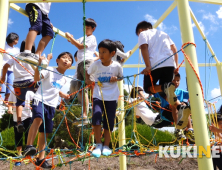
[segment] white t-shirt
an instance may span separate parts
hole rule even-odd
[[[153,113],[152,110],[149,109],[145,102],[142,102],[138,104],[135,107],[135,109],[136,115],[141,117],[142,119],[146,124],[151,126],[154,122],[158,114]],[[130,99],[129,102],[132,103],[132,102],[138,100],[136,99]]]
[[[46,15],[49,14],[50,10],[51,2],[45,3],[47,2],[43,3],[32,3],[38,6],[42,12],[42,13]],[[26,4],[28,4],[27,2]]]
[[[34,92],[30,91],[27,91],[25,98],[25,107],[23,108],[21,120],[23,121],[28,118],[31,117],[32,117],[32,112],[30,107],[30,103],[33,99],[34,95]],[[16,97],[13,93],[10,93],[9,100],[9,102],[13,102],[14,107],[17,100]],[[13,121],[16,122],[17,122],[17,118],[16,109],[15,107],[12,108],[13,116]]]
[[[139,47],[144,44],[148,44],[148,50],[150,59],[151,67],[153,67],[164,60],[165,59],[172,55],[173,55],[173,53],[170,46],[174,44],[173,42],[167,34],[163,32],[156,29],[149,29],[141,32],[138,39]],[[174,56],[172,56],[172,57],[163,63],[156,67],[154,69],[171,66],[175,67],[176,65],[175,66]]]
[[[116,52],[112,59],[113,61],[117,61],[117,55],[124,59],[128,58],[130,54],[129,51],[125,53],[121,51],[120,51],[117,47]]]
[[[89,59],[93,60],[94,56],[93,58],[93,55],[96,50],[97,44],[96,37],[93,35],[89,35],[91,36],[86,36],[85,40],[85,44],[87,47],[85,50],[85,60],[91,60]],[[80,49],[82,50],[78,50],[77,55],[78,60],[77,63],[79,63],[84,60],[84,49]],[[82,37],[77,40],[78,42],[79,40],[79,43],[83,44],[84,38]]]
[[[13,55],[15,55],[19,53],[20,52],[19,48],[15,47],[10,47],[6,42],[5,47],[5,51]],[[9,55],[5,53],[4,52],[3,58],[3,62],[2,66],[4,66],[8,61],[9,60],[13,58]],[[8,71],[13,71],[13,67],[10,67],[9,69],[8,67]]]
[[[55,108],[57,105],[59,98],[59,92],[60,92],[62,87],[64,86],[67,81],[66,77],[65,77],[58,72],[56,68],[48,67],[46,68],[49,70],[42,70],[41,73],[44,78],[41,82],[41,84],[38,89],[34,97],[34,99],[39,100],[37,101],[42,101],[41,89],[41,85],[42,85],[43,95],[43,103],[47,105]],[[57,73],[54,73],[55,71]],[[54,72],[52,72],[53,70]],[[49,71],[50,70],[52,71]]]
[[[8,59],[7,65],[8,63],[11,67],[13,65],[14,81],[15,82],[27,80],[29,80],[29,79],[34,81],[34,80],[33,76],[29,73],[30,72],[34,75],[34,71],[30,64],[25,63],[18,61],[20,64],[17,63],[17,61],[15,61],[12,57],[9,61]],[[30,71],[29,72],[28,72],[20,65],[22,65],[28,70]]]
[[[99,82],[98,81],[102,82],[103,87],[101,88],[102,90],[103,97],[104,101],[111,101],[118,100],[119,96],[119,91],[118,87],[117,82],[103,82],[103,81],[108,79],[113,76],[119,77],[123,77],[123,70],[121,66],[118,62],[114,61],[113,60],[112,64],[108,66],[104,66],[101,61],[96,61],[89,67],[88,72],[89,75],[94,74],[95,78],[95,82]],[[101,97],[100,89],[97,83],[96,83],[94,88],[93,97],[93,98],[97,98],[101,100],[102,100],[102,95]]]

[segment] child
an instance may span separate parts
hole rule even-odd
[[[15,55],[19,53],[19,48],[13,46],[16,45],[18,43],[19,39],[19,38],[18,34],[12,32],[7,36],[6,41],[7,43],[5,45],[5,51],[11,54]],[[13,87],[12,87],[14,76],[13,72],[13,68],[11,67],[9,67],[7,72],[6,75],[6,85],[4,84],[2,84],[2,92],[5,92],[5,97],[4,101],[8,101],[11,91],[13,91]],[[7,54],[4,54],[3,57],[3,62],[2,66],[4,66],[11,58],[12,57]],[[6,86],[7,84],[7,88]]]
[[[12,93],[11,92],[9,99],[9,103],[8,112],[9,114],[13,114],[14,129],[15,137],[15,146],[17,147],[18,155],[21,155],[23,142],[23,133],[18,133],[17,130],[16,126],[17,124],[17,117],[16,110],[14,107],[14,106],[16,102],[16,96]],[[30,102],[32,101],[34,94],[32,91],[28,91],[26,94],[25,99],[25,106],[22,112],[22,116],[21,120],[24,126],[25,130],[25,143],[27,143],[27,140],[29,128],[31,124],[32,112],[31,113]],[[15,166],[20,166],[21,164],[21,162],[17,162],[16,161]]]
[[[131,52],[131,50],[126,53],[124,53],[124,45],[119,41],[115,41],[116,46],[117,50],[116,48],[116,53],[112,59],[114,61],[118,61],[122,66],[124,61],[124,60],[130,56]]]
[[[26,38],[25,51],[21,53],[18,57],[22,59],[21,61],[23,60],[27,61],[36,65],[38,64],[39,56],[41,56],[45,48],[54,35],[52,28],[52,25],[49,18],[48,17],[50,10],[51,3],[45,3],[27,3],[25,9],[29,17],[29,21],[31,26],[28,33]],[[35,40],[37,35],[40,35],[38,34],[42,34],[42,38],[39,43],[38,47],[35,53],[36,54],[31,53],[32,45],[33,44]],[[43,67],[47,67],[48,64],[46,60],[43,60],[42,64],[40,65]]]
[[[218,137],[220,142],[222,138],[222,116],[219,114],[217,114],[217,118],[218,126],[220,128],[215,127],[215,126],[213,123],[209,128],[209,130],[214,133],[218,133]],[[222,170],[222,165],[221,163],[222,159],[222,155],[221,151],[219,151],[220,155],[219,153],[220,157],[218,158],[213,158],[213,160],[214,170],[216,170],[218,168],[220,170]],[[212,147],[212,152],[214,151]]]
[[[176,74],[172,82],[175,84],[175,89],[176,87],[175,94],[178,99],[185,108],[180,110],[176,110],[175,108],[170,106],[168,102],[159,95],[158,93],[154,94],[154,97],[160,98],[161,100],[161,107],[164,108],[168,108],[172,111],[171,114],[176,125],[176,129],[175,134],[177,138],[178,141],[181,141],[186,139],[187,138],[191,140],[193,142],[195,141],[194,137],[194,133],[193,128],[191,122],[190,113],[191,115],[190,108],[187,103],[189,99],[189,96],[188,91],[185,91],[181,89],[178,89],[178,88],[180,84],[180,73]],[[184,129],[186,127],[185,135],[184,136],[184,131],[181,129]],[[161,108],[161,112],[163,111]],[[180,112],[183,111],[183,113]],[[183,116],[180,115],[183,114]]]
[[[48,67],[48,70],[42,70],[41,73],[39,71],[36,67],[34,78],[35,81],[40,81],[40,74],[41,74],[42,78],[41,85],[45,88],[39,88],[36,93],[32,104],[33,118],[33,122],[31,126],[29,131],[27,145],[23,153],[24,156],[30,155],[31,156],[36,154],[36,147],[32,146],[39,129],[39,151],[41,151],[39,154],[39,159],[34,163],[38,166],[43,162],[41,167],[46,168],[51,168],[52,166],[48,164],[48,161],[44,160],[45,154],[45,150],[44,152],[46,142],[44,133],[46,132],[46,138],[50,132],[52,134],[53,126],[53,122],[52,120],[54,116],[59,96],[63,98],[69,98],[69,95],[61,92],[60,89],[64,86],[67,81],[65,77],[60,74],[64,74],[66,70],[70,68],[73,62],[73,56],[68,52],[63,52],[58,56],[56,60],[58,67],[56,68]],[[44,58],[45,57],[40,57],[39,62],[39,66]],[[43,109],[44,109],[44,118],[45,122],[43,120]],[[45,123],[45,132],[44,129],[44,123]],[[43,97],[43,103],[41,102]],[[44,105],[44,108],[41,107]]]
[[[146,67],[141,73],[144,74],[144,88],[145,92],[151,94],[158,93],[170,103],[173,107],[173,109],[178,109],[180,113],[183,117],[183,111],[186,106],[181,105],[181,104],[174,93],[175,89],[175,85],[171,82],[173,79],[174,73],[178,73],[177,67],[178,67],[178,56],[176,47],[173,42],[167,34],[161,31],[152,28],[152,24],[146,21],[142,21],[137,25],[136,29],[136,33],[139,37],[139,45]],[[159,63],[173,54],[174,54],[174,58],[172,57],[167,60],[158,66]],[[151,81],[150,75],[152,76],[153,82],[154,88]],[[159,81],[159,85],[155,84]],[[154,68],[152,67],[157,66]]]
[[[5,76],[7,72],[9,67],[13,66],[14,80],[13,85],[15,93],[17,97],[16,105],[17,121],[17,131],[20,133],[22,133],[25,129],[21,120],[23,107],[25,106],[25,96],[27,91],[34,91],[34,90],[37,86],[36,82],[34,82],[34,77],[33,79],[34,71],[32,67],[32,66],[26,63],[23,63],[23,65],[26,69],[23,68],[21,62],[19,62],[19,63],[12,58],[3,66],[2,77],[1,79],[4,83],[5,79]],[[23,51],[24,45],[25,42],[23,41],[21,45],[20,51]],[[33,48],[33,52],[35,52],[35,48]],[[48,56],[49,58],[50,61],[50,56]]]
[[[162,97],[158,96],[153,96],[156,97],[160,97],[161,101],[161,109],[159,114],[153,113],[153,111],[149,109],[150,106],[143,101],[144,102],[139,102],[139,103],[135,105],[135,108],[136,116],[141,117],[142,119],[146,124],[151,126],[155,128],[160,128],[164,127],[171,126],[174,121],[171,110],[169,107],[168,103],[164,102],[165,101]],[[145,98],[144,94],[143,93],[143,89],[140,87],[136,87],[132,89],[131,93],[130,97],[131,95],[130,103],[131,103],[137,100],[144,100]],[[185,140],[186,138],[184,134],[178,133],[177,138],[178,141]],[[192,142],[196,141],[194,139],[194,134],[193,136],[189,134],[189,138]],[[152,105],[152,107],[156,108],[158,107],[156,103],[155,105]],[[191,123],[191,119],[188,119],[189,123],[190,125]],[[138,99],[133,99],[133,98],[137,98]],[[193,135],[193,131],[192,129],[192,133]]]
[[[119,91],[117,83],[119,77],[123,77],[123,73],[121,65],[118,62],[112,61],[112,57],[116,54],[116,47],[114,42],[110,40],[106,39],[99,43],[98,47],[99,51],[99,56],[100,60],[97,61],[92,64],[87,71],[88,75],[94,74],[95,78],[95,82],[101,81],[102,85],[101,87],[96,83],[94,87],[93,100],[93,112],[92,123],[95,135],[96,143],[96,147],[91,154],[95,157],[101,157],[101,151],[103,155],[108,156],[113,152],[109,147],[111,133],[110,133],[113,129],[118,97],[119,97]],[[104,147],[101,141],[101,123],[103,121],[104,135],[105,140],[104,143]],[[89,80],[87,84],[93,83]],[[104,111],[104,116],[102,121],[102,115]],[[109,80],[109,82],[104,82],[104,80]],[[102,94],[100,91],[100,87],[101,88]],[[103,100],[105,105],[103,105]]]
[[[93,55],[96,50],[97,44],[96,38],[93,34],[93,33],[95,30],[97,25],[95,21],[93,19],[89,18],[85,20],[85,24],[86,30],[85,28],[86,33],[85,42],[85,53],[84,50],[84,37],[81,37],[81,38],[77,40],[73,38],[73,36],[69,33],[67,31],[66,36],[70,42],[78,48],[77,57],[78,60],[76,65],[77,67],[77,79],[83,81],[85,76],[85,79],[86,81],[93,80],[93,76],[87,77],[87,75],[86,73],[91,64],[94,62],[94,58]],[[87,119],[87,107],[85,106],[88,106],[88,95],[86,100],[85,98],[85,94],[84,96],[81,90],[81,92],[79,92],[81,101],[83,97],[83,117],[85,119]],[[82,84],[79,80],[76,88],[79,89],[81,88]],[[84,55],[85,57],[85,69],[84,66]],[[84,92],[87,92],[87,90],[84,90]]]

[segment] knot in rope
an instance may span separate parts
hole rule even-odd
[[[99,87],[103,87],[103,84],[99,81],[97,82]]]

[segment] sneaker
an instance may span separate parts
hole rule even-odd
[[[51,169],[52,168],[52,165],[49,164],[47,161],[47,160],[43,159],[42,160],[36,159],[36,161],[35,164],[36,166],[39,166],[46,169]],[[43,161],[44,161],[44,162]],[[42,162],[43,162],[43,163]],[[41,166],[40,165],[41,165]]]
[[[175,85],[174,84],[170,82],[171,83],[165,83],[164,86],[164,93],[166,94],[167,100],[168,101],[170,105],[174,105],[176,103],[177,99],[177,98],[174,92],[175,90]]]
[[[112,154],[112,150],[107,146],[103,146],[102,153],[102,155],[107,156],[111,155]]]
[[[21,166],[21,162],[15,162],[15,166]]]
[[[190,108],[189,106],[180,105],[179,104],[177,108],[178,112],[178,118],[176,126],[177,129],[182,129],[186,127],[188,123],[188,118],[190,114],[191,113]]]
[[[24,157],[29,156],[34,156],[35,155],[37,150],[36,149],[35,147],[31,145],[27,145],[24,150],[23,152],[23,156],[26,156]]]
[[[97,158],[99,158],[101,155],[102,150],[103,146],[102,143],[98,143],[100,144],[96,144],[96,148],[92,151],[92,155]]]
[[[16,128],[17,128],[18,133],[23,133],[25,130],[24,126],[22,122],[17,122]]]
[[[195,142],[194,132],[193,129],[187,129],[189,130],[185,131],[185,135],[191,142]]]
[[[186,140],[186,136],[184,134],[182,129],[176,129],[175,134],[176,137],[178,142],[180,142],[184,140]]]
[[[90,124],[90,122],[88,118],[86,117],[88,116],[83,116],[83,118],[81,117],[78,121],[78,125],[77,126],[79,127]],[[82,120],[83,120],[83,121],[82,122]]]
[[[36,65],[38,65],[39,61],[39,56],[35,54],[31,53],[28,53],[22,52],[16,56],[18,59],[19,60],[22,62],[24,62],[30,64],[30,63]],[[47,58],[46,60],[42,60],[41,67],[46,68],[48,65]]]
[[[16,56],[18,59],[19,60],[22,62],[24,62],[30,64],[31,63],[35,65],[38,65],[39,57],[38,55],[31,53],[22,52],[20,53]]]

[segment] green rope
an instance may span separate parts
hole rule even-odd
[[[51,48],[50,53],[52,53],[54,45],[55,39],[57,35],[58,33],[59,35],[59,29],[57,27],[57,32],[55,32],[53,39],[52,45]]]

